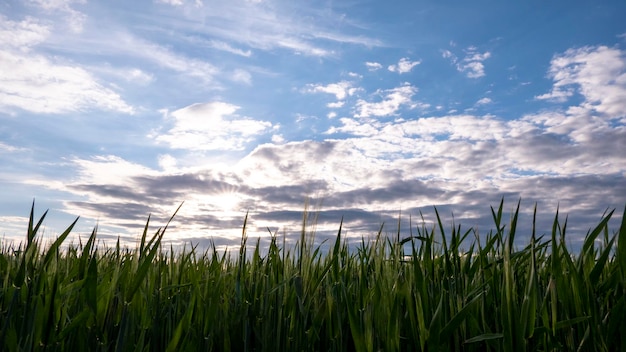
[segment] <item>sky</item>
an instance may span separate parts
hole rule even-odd
[[[34,200],[36,218],[50,209],[43,226],[43,238],[54,238],[80,216],[70,241],[84,240],[97,225],[99,243],[134,246],[150,215],[152,232],[164,225],[182,203],[163,241],[174,246],[237,248],[246,214],[248,236],[265,240],[273,233],[290,243],[298,239],[305,207],[313,213],[310,224],[320,240],[333,238],[343,218],[343,235],[357,242],[378,232],[409,234],[418,227],[435,225],[435,206],[448,230],[453,224],[474,230],[480,239],[494,228],[490,210],[503,200],[506,221],[521,200],[518,239],[523,246],[529,240],[533,207],[537,205],[537,234],[549,234],[557,209],[561,220],[568,218],[567,242],[575,248],[606,211],[616,209],[610,226],[616,231],[626,202],[626,1],[400,1],[168,0],[141,1],[28,0],[0,1],[0,237],[5,244],[24,241],[29,213]]]

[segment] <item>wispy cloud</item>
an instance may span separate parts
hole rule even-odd
[[[209,42],[209,46],[216,49],[224,51],[241,56],[246,57],[250,57],[252,54],[251,50],[244,50],[236,48],[227,43],[222,41],[212,40],[210,41]]]
[[[160,3],[167,4],[175,6],[180,6],[184,4],[183,0],[155,0],[156,3]]]
[[[251,74],[247,71],[243,69],[237,69],[233,72],[232,76],[232,80],[236,82],[242,83],[247,85],[251,85],[252,83],[252,78]]]
[[[316,9],[300,5],[297,12],[287,10],[289,6],[285,7],[259,1],[238,1],[237,4],[215,2],[208,6],[197,8],[192,11],[183,10],[184,6],[177,6],[186,18],[190,26],[197,30],[197,24],[202,22],[201,32],[215,38],[213,44],[219,49],[230,51],[233,45],[243,46],[263,50],[271,50],[280,48],[308,56],[326,56],[335,55],[334,51],[328,48],[328,42],[340,43],[373,47],[382,45],[381,41],[361,34],[349,34],[360,29],[355,26],[350,26],[349,22],[343,21],[343,15],[334,13],[330,10],[322,12]],[[339,30],[332,31],[326,24],[340,22],[344,25]],[[234,49],[234,53],[247,55],[247,50]]]
[[[21,148],[6,144],[0,141],[0,152],[4,152],[11,153],[24,150]]]
[[[155,3],[159,3],[164,4],[175,6],[182,6],[186,4],[191,4],[197,8],[202,7],[204,4],[202,0],[154,0]]]
[[[73,8],[71,4],[82,4],[86,3],[86,0],[28,0],[28,2],[47,11],[60,13],[64,15],[65,19],[64,23],[66,23],[72,31],[78,33],[82,31],[87,18],[85,14]]]
[[[119,36],[123,44],[122,52],[126,51],[133,56],[142,58],[153,62],[162,67],[194,77],[208,83],[213,81],[214,77],[219,71],[214,65],[206,61],[190,57],[177,53],[166,47],[129,34]]]
[[[125,113],[133,113],[134,108],[125,102],[118,93],[100,83],[91,73],[80,67],[52,61],[46,57],[35,52],[35,47],[46,39],[49,33],[49,29],[35,20],[30,18],[17,22],[3,19],[0,37],[13,38],[0,43],[0,66],[4,67],[0,73],[0,108],[7,110],[15,108],[38,113],[61,113],[99,109],[117,111]]]

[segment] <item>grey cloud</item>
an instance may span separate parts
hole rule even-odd
[[[396,201],[418,199],[422,197],[437,198],[443,195],[444,191],[440,189],[429,187],[426,182],[418,180],[400,180],[387,183],[384,188],[361,188],[344,192],[336,193],[324,200],[326,204],[339,207],[343,207],[358,204],[365,204],[391,202]]]
[[[102,215],[103,218],[110,219],[144,220],[146,220],[148,216],[154,209],[150,208],[148,205],[130,202],[124,202],[94,203],[78,201],[69,201],[68,204],[80,209],[84,209],[96,212]]]
[[[336,148],[337,141],[327,140],[320,142],[314,141],[294,142],[281,145],[263,145],[257,148],[251,153],[250,157],[259,157],[273,162],[277,162],[283,160],[283,155],[287,155],[290,153],[305,153],[307,158],[317,161],[321,161],[324,157],[332,152]]]
[[[277,204],[295,206],[303,206],[307,198],[311,193],[315,193],[316,191],[325,190],[328,188],[328,183],[324,181],[307,181],[297,185],[276,186],[266,187],[252,188],[248,190],[248,194],[254,196],[264,203]]]
[[[175,197],[179,197],[189,191],[196,192],[201,192],[205,194],[214,194],[222,192],[225,190],[245,188],[245,186],[241,186],[241,182],[234,184],[217,179],[213,174],[200,172],[195,174],[188,173],[186,174],[172,175],[154,176],[150,177],[144,176],[133,177],[133,181],[137,183],[146,193],[160,197],[165,197],[168,199]]]
[[[99,195],[117,198],[119,199],[139,201],[144,202],[148,200],[148,198],[141,194],[135,188],[131,187],[115,185],[99,185],[79,184],[74,185],[69,185],[68,188],[78,191],[85,192],[90,192]]]

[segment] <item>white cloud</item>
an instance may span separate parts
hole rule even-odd
[[[492,103],[492,99],[488,98],[489,97],[485,97],[478,100],[475,105],[479,106],[480,105],[484,105]]]
[[[57,11],[66,14],[65,22],[73,32],[77,33],[82,32],[85,23],[88,17],[83,13],[72,8],[71,4],[83,4],[87,2],[84,0],[29,0],[29,2],[47,11]]]
[[[368,102],[364,100],[358,100],[355,107],[356,111],[355,117],[386,116],[393,115],[399,110],[401,106],[407,106],[412,109],[418,105],[411,100],[413,95],[417,92],[417,88],[405,83],[403,86],[380,92],[383,96],[382,101],[376,102]]]
[[[112,76],[116,79],[121,80],[139,85],[145,86],[151,84],[155,79],[154,74],[145,71],[139,68],[135,67],[114,67],[110,65],[93,65],[88,67],[87,66],[88,71],[100,74]]]
[[[272,126],[270,122],[254,120],[246,117],[240,117],[234,113],[240,108],[235,105],[222,102],[212,102],[208,103],[197,103],[175,111],[168,115],[174,120],[174,125],[167,133],[156,136],[156,141],[168,144],[171,148],[203,151],[210,150],[240,150],[244,148],[245,144],[253,140],[257,136],[268,132]]]
[[[271,140],[271,141],[276,144],[280,144],[285,143],[285,137],[280,134],[279,134],[272,135]]]
[[[4,152],[11,153],[19,151],[23,151],[24,149],[6,144],[0,141],[0,152]]]
[[[155,0],[156,3],[160,3],[167,4],[175,6],[180,6],[184,4],[183,0]]]
[[[133,113],[133,108],[124,102],[120,96],[113,91],[98,84],[90,74],[80,68],[55,65],[48,62],[43,57],[30,57],[29,62],[25,63],[18,57],[0,53],[0,65],[14,70],[0,76],[0,81],[3,85],[0,89],[0,107],[6,109],[15,107],[25,110],[38,113],[60,113],[91,110],[94,108],[117,111],[127,113]]]
[[[421,60],[414,61],[410,61],[409,58],[401,58],[398,63],[397,65],[392,65],[388,66],[388,70],[392,72],[398,72],[399,74],[406,73],[410,72],[413,68],[421,63]]]
[[[579,105],[571,105],[556,111],[546,111],[525,116],[522,121],[535,125],[549,133],[579,145],[581,149],[573,160],[579,160],[581,164],[596,165],[600,160],[606,163],[619,163],[618,159],[611,160],[614,149],[625,150],[626,146],[623,135],[626,130],[626,121],[624,113],[626,109],[626,102],[623,98],[626,94],[626,52],[616,48],[586,46],[581,48],[573,48],[552,58],[549,76],[555,81],[550,92],[536,97],[536,99],[549,99],[565,103],[569,97],[577,93],[583,98]],[[593,150],[600,151],[604,155],[598,155],[596,160],[584,158]],[[617,146],[613,143],[622,144]],[[584,145],[587,149],[583,150]]]
[[[332,108],[340,108],[344,106],[345,104],[345,102],[343,101],[337,101],[339,102],[335,102],[329,103],[328,102],[327,107]]]
[[[468,62],[462,65],[460,71],[465,72],[468,78],[479,78],[485,76],[484,67],[484,66],[481,62],[475,61],[471,61],[473,62]]]
[[[128,51],[132,55],[146,59],[168,69],[188,75],[192,77],[198,78],[205,82],[212,82],[214,75],[219,72],[213,65],[205,61],[192,58],[173,52],[172,50],[161,45],[155,44],[129,35],[125,35],[118,38],[121,42],[121,48]]]
[[[17,49],[21,51],[29,51],[34,46],[46,40],[50,33],[50,28],[47,26],[39,23],[39,21],[31,17],[27,17],[23,20],[19,22],[9,20],[0,13],[0,49],[5,50],[13,50]]]
[[[379,40],[358,35],[348,35],[343,31],[329,31],[337,22],[342,20],[343,14],[325,13],[321,15],[315,7],[299,6],[299,11],[295,13],[281,6],[267,6],[253,2],[238,2],[236,7],[229,3],[213,2],[202,11],[184,12],[189,24],[195,32],[199,28],[206,34],[227,43],[235,43],[262,50],[272,50],[278,48],[286,49],[299,54],[324,57],[334,55],[334,51],[328,49],[327,41],[372,47],[381,45]]]
[[[461,60],[449,50],[442,50],[442,57],[451,61],[456,67],[459,72],[464,72],[468,78],[479,78],[485,76],[484,65],[482,62],[491,57],[491,52],[486,52],[482,53],[478,52],[476,47],[470,46],[465,50],[466,56]]]
[[[54,63],[42,56],[34,54],[24,55],[7,51],[0,51],[0,66],[4,68],[0,73],[0,107],[4,109],[16,108],[38,113],[60,113],[92,110],[97,109],[111,110],[126,113],[133,113],[134,109],[123,100],[118,93],[100,84],[90,73],[79,67],[75,67]]]
[[[447,50],[443,50],[442,53],[442,57],[448,59],[446,58],[450,58],[452,61],[452,62],[456,63],[457,59],[456,57],[451,51]]]
[[[549,71],[549,76],[554,82],[551,92],[534,97],[538,99],[544,99],[564,102],[576,92],[584,96],[584,103],[580,106],[589,112],[593,111],[612,118],[622,116],[626,110],[626,56],[626,51],[604,46],[587,46],[582,48],[570,49],[562,54],[556,56],[552,59]]]
[[[133,113],[134,109],[123,100],[118,93],[98,82],[92,74],[80,67],[55,62],[35,52],[35,47],[45,41],[50,33],[48,27],[41,24],[33,18],[27,18],[19,22],[10,21],[0,15],[0,65],[1,69],[0,74],[0,108],[7,110],[18,108],[28,111],[39,113],[62,113],[100,109],[116,111],[127,113]]]
[[[166,4],[173,6],[182,6],[187,2],[184,0],[154,0],[155,3],[159,3]],[[193,2],[195,7],[201,7],[204,5],[203,4],[202,0],[194,0]]]
[[[505,177],[512,170],[523,170],[537,174],[548,174],[570,176],[585,174],[609,174],[625,172],[622,151],[626,146],[626,131],[624,127],[612,128],[591,118],[578,115],[570,115],[541,113],[515,120],[508,121],[492,116],[455,115],[451,116],[421,118],[416,120],[385,122],[344,118],[339,119],[341,126],[329,128],[326,134],[345,133],[353,135],[363,150],[374,157],[405,162],[413,157],[423,159],[424,165],[438,164],[436,169],[424,169],[423,177],[430,175],[440,178],[476,180],[484,179],[485,175],[498,178]]]
[[[463,63],[458,63],[457,68],[462,72],[466,72],[467,77],[472,78],[477,78],[485,76],[483,61],[487,59],[491,56],[490,52],[479,53],[475,47],[469,47],[466,52],[467,56],[463,59]]]
[[[351,134],[357,136],[372,136],[377,135],[380,127],[379,123],[370,121],[365,123],[355,119],[347,118],[340,118],[339,120],[342,126],[338,127],[331,127],[325,134],[346,133]]]
[[[151,74],[147,73],[142,70],[138,68],[132,68],[127,71],[127,80],[133,82],[137,82],[143,84],[147,84],[153,81],[155,77]]]
[[[307,85],[306,92],[317,93],[324,93],[333,94],[340,101],[345,99],[349,96],[353,95],[360,89],[353,86],[352,82],[346,81],[339,81],[341,82],[328,84],[329,85],[311,84]]]
[[[137,163],[125,160],[119,156],[111,155],[103,155],[101,156],[95,156],[89,159],[84,159],[76,158],[72,159],[72,163],[78,167],[77,178],[72,181],[79,182],[86,182],[98,184],[121,185],[128,186],[131,177],[141,175],[155,175],[159,173],[147,167]]]
[[[165,155],[159,155],[158,159],[158,163],[162,170],[167,171],[171,171],[176,170],[177,164],[177,159],[172,156],[168,154],[163,154]]]
[[[213,48],[231,53],[245,57],[250,57],[253,53],[249,50],[244,50],[232,47],[231,45],[222,41],[212,40],[208,44]]]
[[[569,97],[573,96],[575,90],[571,88],[565,89],[560,88],[558,89],[553,89],[548,93],[542,94],[534,97],[538,100],[546,100],[554,102],[559,102],[561,103],[567,101]]]
[[[365,64],[369,71],[376,71],[382,68],[382,64],[381,64],[377,62],[366,62]]]
[[[232,79],[233,81],[243,83],[247,85],[251,85],[252,83],[252,78],[251,74],[247,71],[242,69],[237,69],[233,72]]]

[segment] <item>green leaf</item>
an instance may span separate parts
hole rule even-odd
[[[616,259],[618,263],[621,272],[622,284],[624,286],[626,286],[626,205],[623,213],[621,223],[618,234],[618,242],[616,252]]]
[[[466,340],[465,342],[466,344],[479,342],[498,339],[502,339],[503,338],[503,334],[499,333],[486,333],[471,338]]]
[[[77,217],[71,225],[58,237],[48,249],[46,254],[43,260],[43,267],[46,268],[56,254],[60,246],[70,233],[76,224],[80,217]]]

